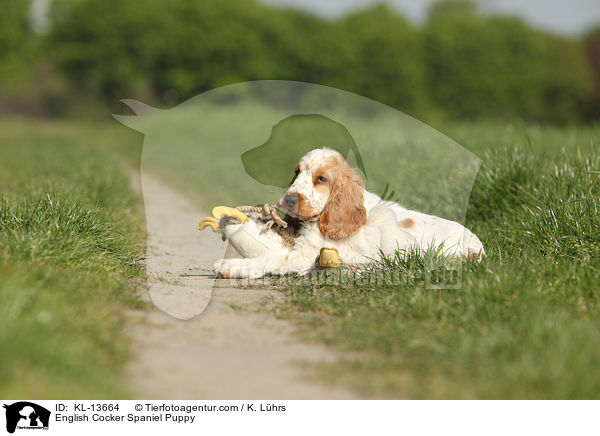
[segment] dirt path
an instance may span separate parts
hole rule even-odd
[[[309,378],[302,363],[331,361],[337,358],[333,352],[320,345],[300,342],[294,333],[294,327],[286,321],[278,319],[269,313],[251,310],[265,304],[266,300],[275,305],[281,297],[276,291],[265,289],[243,289],[236,287],[237,281],[217,280],[211,297],[210,289],[214,280],[211,269],[212,262],[221,255],[225,245],[216,234],[209,231],[200,232],[195,229],[199,219],[207,214],[199,210],[181,194],[155,179],[143,177],[148,231],[148,254],[147,267],[150,291],[155,304],[167,312],[183,319],[200,312],[198,316],[186,321],[175,318],[155,308],[150,312],[135,312],[128,332],[134,341],[133,355],[127,370],[132,392],[137,398],[194,399],[354,399],[354,393],[320,384]]]

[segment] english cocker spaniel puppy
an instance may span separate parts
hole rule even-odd
[[[214,271],[218,276],[226,278],[258,278],[267,274],[306,273],[315,267],[315,261],[322,248],[336,248],[343,262],[347,264],[366,263],[383,253],[387,256],[397,250],[438,250],[445,256],[461,257],[480,260],[485,256],[483,245],[475,235],[459,223],[407,209],[397,203],[383,200],[378,196],[365,190],[364,182],[337,151],[325,148],[310,151],[299,162],[289,189],[277,204],[288,211],[286,218],[289,227],[283,231],[268,229],[257,220],[220,226],[223,234],[244,258],[222,259],[214,263]]]

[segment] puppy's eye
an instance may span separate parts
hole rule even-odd
[[[318,178],[317,176],[316,183],[318,184],[327,182],[327,179],[325,177],[321,176],[319,176]]]

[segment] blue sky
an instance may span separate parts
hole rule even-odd
[[[519,16],[537,27],[543,28],[557,33],[569,35],[578,35],[594,24],[600,24],[600,0],[475,0],[482,10],[488,12]],[[326,17],[335,18],[357,8],[363,8],[371,4],[382,2],[375,0],[261,0],[265,3],[282,6],[289,6],[309,10]],[[426,15],[427,9],[436,0],[387,0],[386,2],[416,22],[422,21]]]

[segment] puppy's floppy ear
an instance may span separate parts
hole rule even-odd
[[[341,167],[333,183],[328,201],[319,219],[319,228],[322,234],[327,238],[331,240],[340,240],[349,237],[358,231],[367,221],[367,214],[364,205],[364,201],[363,192],[364,184],[361,178],[349,167]]]

